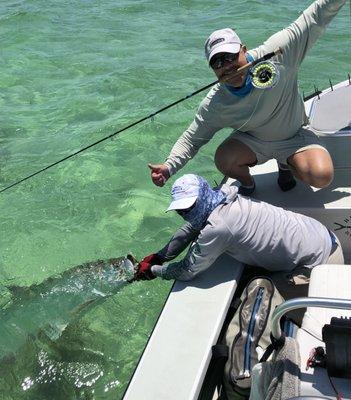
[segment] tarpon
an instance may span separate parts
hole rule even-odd
[[[74,267],[57,276],[51,277],[38,284],[34,284],[28,287],[11,286],[7,287],[11,295],[9,302],[0,308],[0,361],[9,360],[16,352],[22,346],[30,339],[35,339],[39,335],[45,335],[52,341],[57,340],[69,323],[80,317],[89,309],[117,292],[133,278],[136,262],[133,256],[129,255],[127,257],[115,258],[90,262]]]

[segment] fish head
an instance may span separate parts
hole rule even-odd
[[[112,267],[120,269],[120,268],[129,270],[130,269],[134,269],[138,263],[138,262],[133,255],[129,254],[128,255],[124,257],[114,258],[109,259],[108,262]]]

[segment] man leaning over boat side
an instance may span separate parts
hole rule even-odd
[[[328,186],[333,179],[334,170],[330,155],[314,133],[309,128],[302,98],[298,91],[297,77],[299,68],[308,51],[322,34],[326,27],[347,0],[316,0],[291,25],[275,34],[257,48],[248,51],[236,33],[231,29],[227,28],[212,32],[205,44],[206,58],[220,82],[214,86],[203,100],[192,123],[175,144],[164,164],[150,165],[152,182],[158,186],[163,186],[165,182],[195,156],[199,149],[211,139],[216,132],[223,128],[232,127],[234,132],[217,147],[214,160],[217,168],[225,175],[239,180],[241,184],[240,193],[248,195],[255,190],[255,183],[248,168],[273,158],[277,159],[279,167],[278,183],[283,191],[292,189],[296,183],[294,176],[307,184],[320,188]],[[282,48],[282,54],[275,56],[272,60],[279,71],[280,79],[274,87],[265,90],[253,88],[250,74],[246,71],[238,77],[230,78],[231,75],[244,65],[278,49]]]
[[[282,294],[286,297],[286,287],[293,297],[305,295],[312,267],[322,264],[343,264],[344,260],[341,246],[336,236],[322,224],[313,218],[240,195],[236,186],[223,185],[220,189],[212,190],[207,181],[198,175],[188,174],[176,180],[172,188],[172,201],[167,211],[174,210],[188,223],[179,229],[163,249],[146,257],[139,263],[135,279],[146,280],[158,277],[166,279],[190,280],[211,266],[221,254],[226,253],[244,264],[265,268],[273,273],[272,277],[279,290],[283,286]],[[168,263],[182,252],[191,242],[191,245],[185,257],[180,261]]]

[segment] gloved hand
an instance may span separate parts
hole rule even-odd
[[[143,258],[139,263],[137,267],[137,270],[134,277],[135,280],[151,280],[156,278],[156,277],[151,271],[152,264],[153,265],[159,265],[163,263],[165,261],[157,254],[152,254]]]

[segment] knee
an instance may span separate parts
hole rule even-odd
[[[217,149],[215,153],[214,160],[214,162],[217,168],[222,174],[227,175],[232,169],[236,164],[236,159],[235,155],[231,154],[229,154],[228,150],[222,145],[220,145]]]
[[[296,176],[303,181],[314,187],[319,188],[324,188],[330,185],[334,177],[334,170],[332,161],[328,153],[318,151],[313,149],[312,151],[308,152],[303,152],[299,153],[288,159],[288,163],[294,168]]]
[[[319,188],[323,188],[327,187],[332,183],[334,176],[333,170],[331,171],[322,171],[318,174],[314,176],[313,177],[313,181],[312,186]]]
[[[314,187],[319,188],[324,188],[329,186],[333,180],[334,176],[334,171],[332,167],[331,168],[327,166],[322,166],[318,167],[314,166],[313,168],[308,168],[305,172],[306,179],[309,184]]]
[[[234,177],[241,168],[255,165],[257,162],[256,154],[252,150],[242,143],[238,141],[234,140],[225,140],[217,149],[214,158],[215,165],[219,171],[226,175]]]

